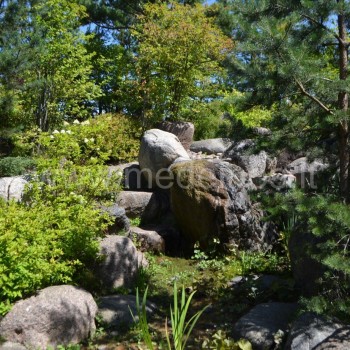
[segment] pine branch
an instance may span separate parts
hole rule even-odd
[[[315,102],[325,111],[329,114],[332,115],[334,115],[333,111],[330,109],[325,105],[316,97],[312,95],[308,92],[307,91],[301,82],[296,78],[294,78],[297,85],[302,93],[303,94]]]
[[[302,18],[303,17],[309,20],[313,23],[317,25],[331,34],[338,40],[338,42],[346,47],[349,47],[350,43],[348,42],[346,42],[335,32],[322,23],[318,21],[310,16],[306,14],[302,14]]]

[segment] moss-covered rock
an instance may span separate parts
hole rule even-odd
[[[262,213],[251,204],[246,188],[249,178],[245,172],[239,167],[222,161],[215,161],[197,160],[174,164],[171,168],[174,175],[174,183],[171,189],[171,203],[174,214],[185,238],[194,243],[198,241],[202,248],[206,248],[215,237],[223,244],[234,245],[244,249],[263,250],[270,247],[275,237],[261,221]]]

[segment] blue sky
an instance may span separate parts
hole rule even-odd
[[[209,4],[209,5],[215,2],[215,0],[208,0],[204,2],[208,4]]]

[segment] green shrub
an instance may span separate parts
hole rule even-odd
[[[39,170],[30,183],[25,193],[23,203],[11,202],[7,205],[1,201],[0,206],[0,313],[5,313],[13,302],[18,299],[29,295],[40,288],[59,283],[73,283],[81,280],[81,276],[88,275],[87,268],[97,259],[98,245],[98,238],[104,234],[110,221],[106,214],[102,214],[99,208],[100,204],[113,199],[119,190],[119,182],[116,176],[108,176],[108,169],[104,166],[83,166],[75,165],[70,161],[62,161],[58,167],[49,170],[45,167],[46,163],[42,159],[39,163]]]
[[[6,157],[1,159],[0,160],[0,177],[21,175],[25,173],[34,168],[36,163],[33,159],[24,157]]]
[[[0,260],[0,314],[5,313],[10,307],[12,302],[29,295],[38,289],[55,284],[74,282],[75,274],[84,269],[85,265],[94,260],[98,250],[97,238],[102,235],[107,225],[106,218],[95,208],[90,204],[80,201],[74,194],[53,202],[41,201],[34,201],[28,204],[21,204],[13,202],[7,204],[0,202],[0,245],[1,249]]]
[[[51,161],[51,166],[58,166],[60,161],[63,159],[70,161],[78,165],[88,165],[103,164],[107,162],[115,162],[130,161],[137,158],[139,146],[140,130],[137,125],[125,116],[108,114],[98,116],[80,123],[77,119],[72,124],[66,123],[58,130],[54,130],[51,132],[41,132],[39,128],[22,134],[17,134],[14,140],[15,146],[15,154],[22,155],[34,155]]]

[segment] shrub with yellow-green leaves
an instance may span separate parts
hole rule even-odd
[[[42,132],[38,129],[29,131],[23,134],[20,134],[15,137],[15,143],[16,147],[15,152],[19,155],[29,155],[41,158],[49,162],[51,166],[57,166],[62,160],[71,161],[75,164],[80,165],[87,165],[104,164],[108,162],[115,162],[130,161],[136,159],[138,154],[141,131],[137,124],[130,119],[122,115],[117,115],[105,114],[80,122],[77,120],[71,123],[65,122],[61,127],[50,132]]]

